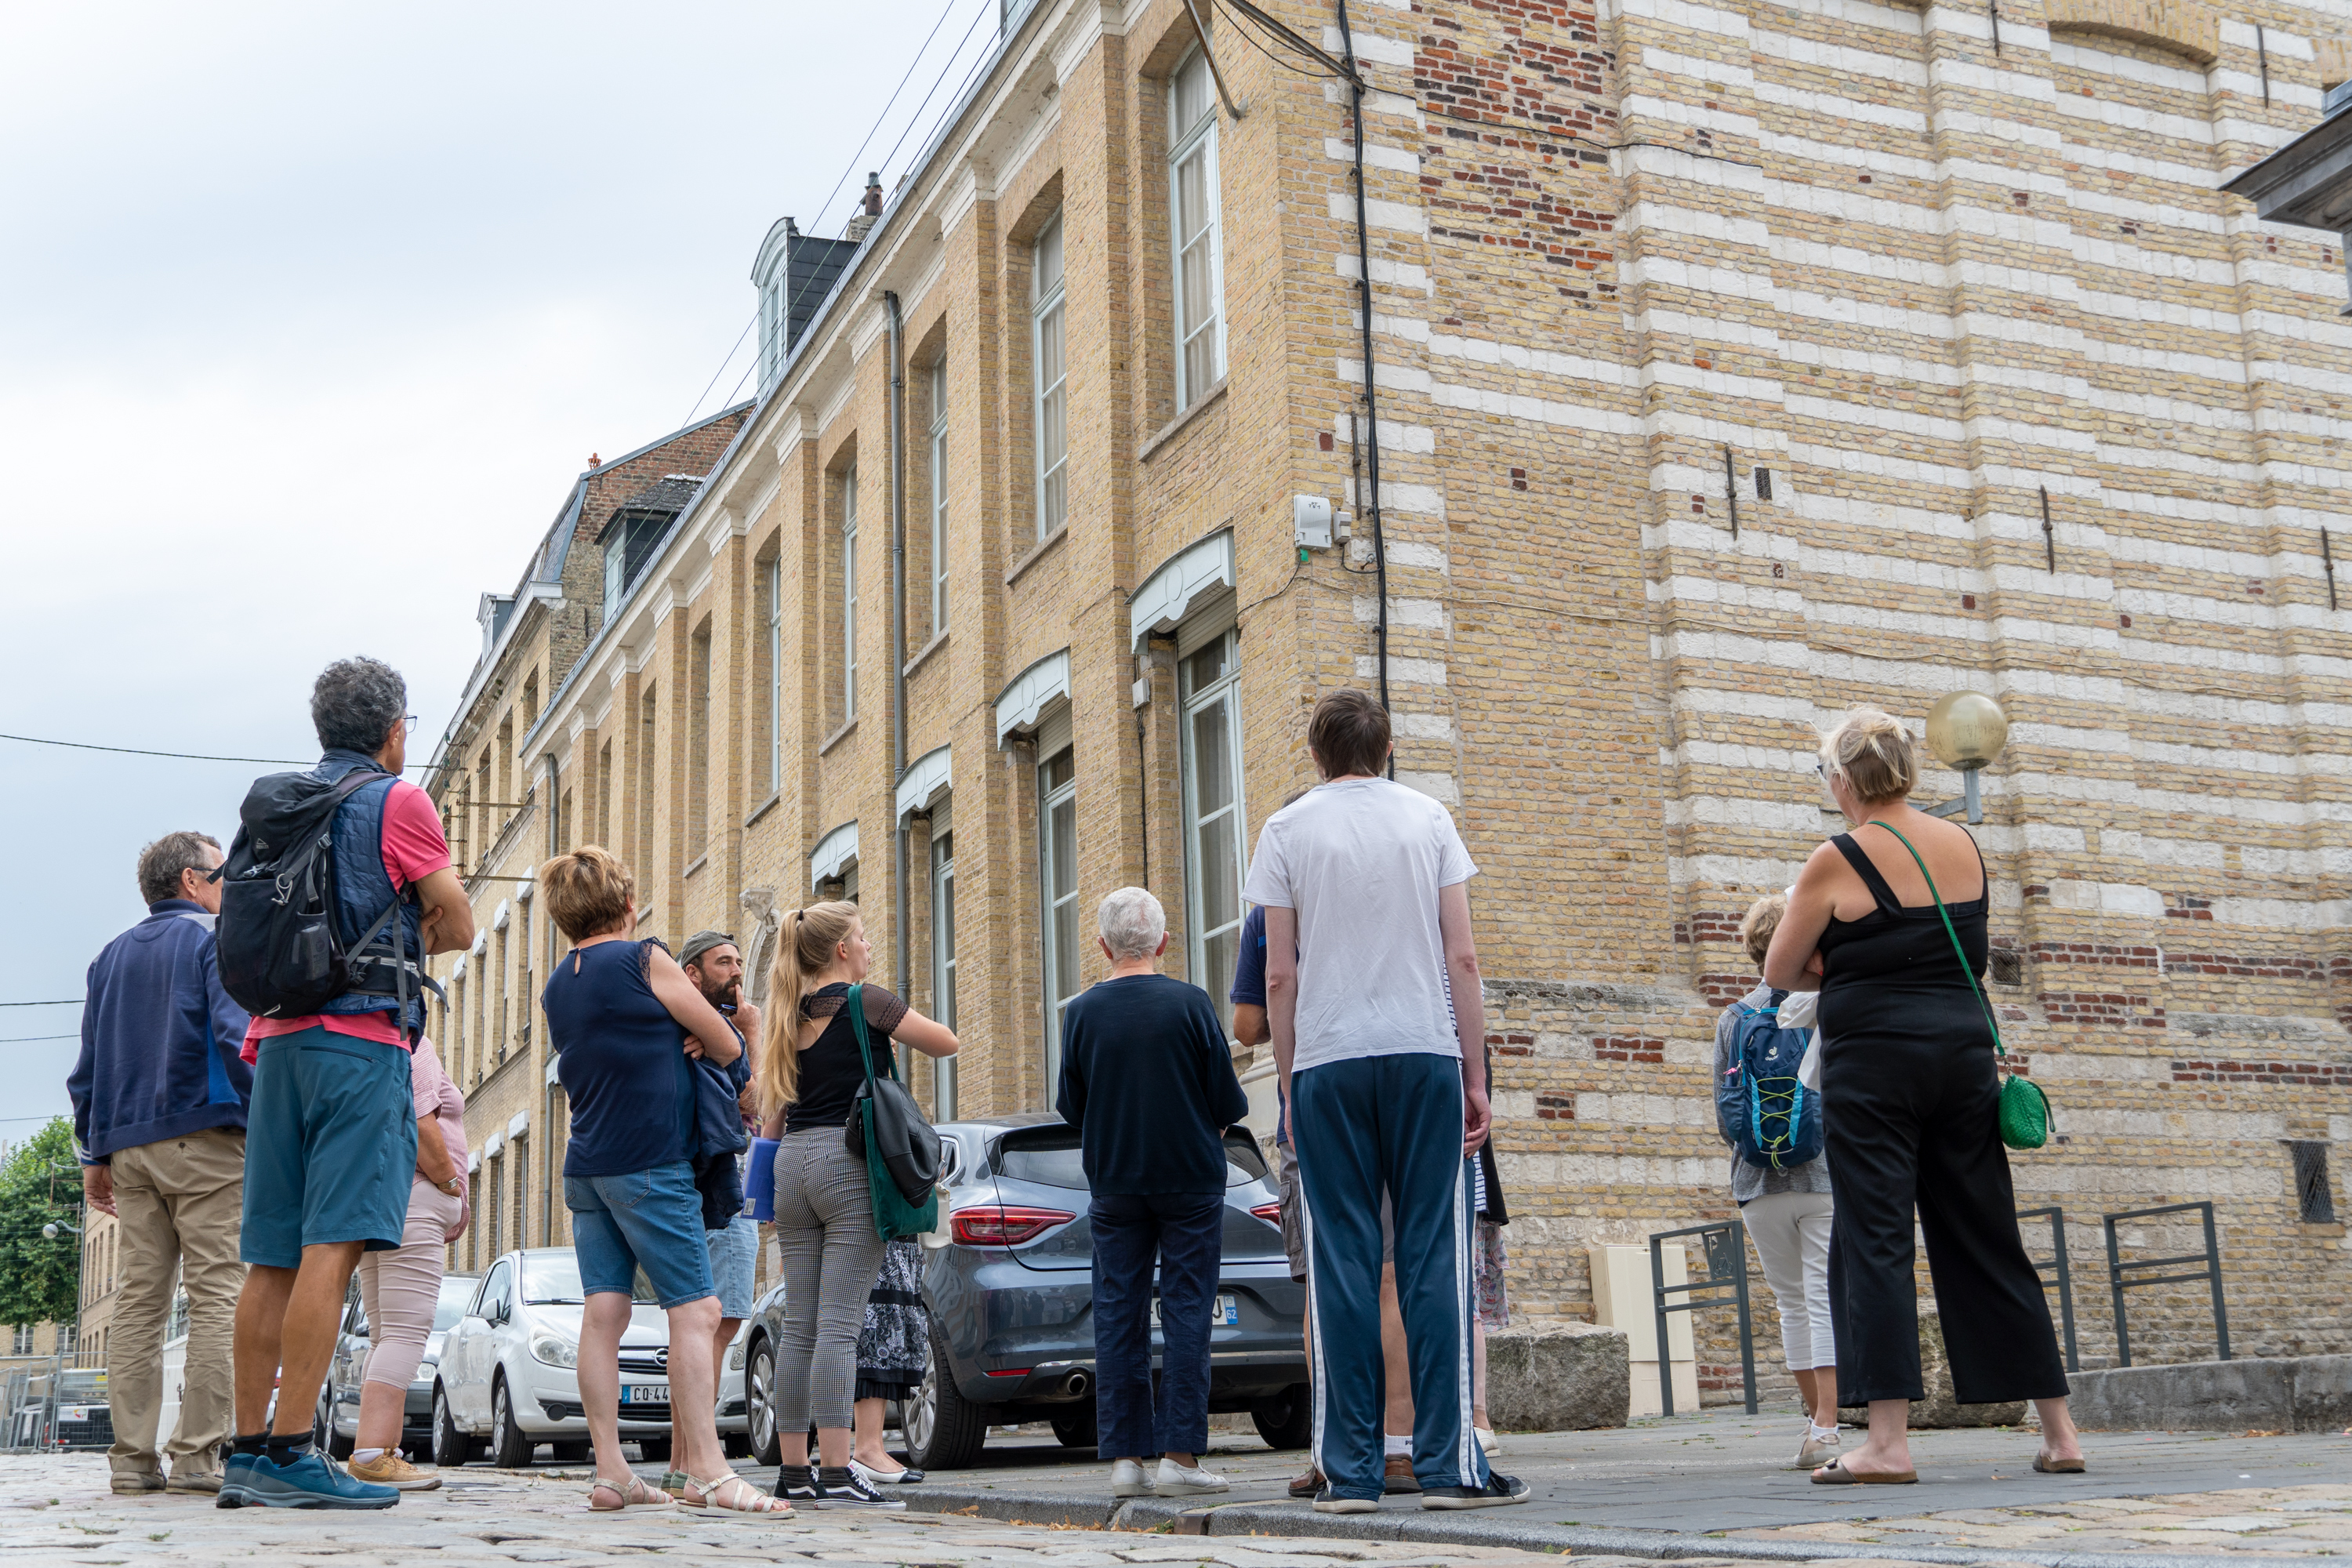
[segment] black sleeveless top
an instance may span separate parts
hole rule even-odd
[[[844,1010],[849,985],[834,982],[802,998],[801,1012],[805,1020],[830,1020],[815,1040],[799,1054],[795,1098],[790,1108],[785,1128],[787,1134],[822,1127],[842,1127],[846,1123],[855,1098],[865,1080],[865,1060],[858,1048],[852,1022]],[[894,1047],[891,1034],[909,1011],[905,1003],[882,987],[867,984],[862,992],[877,1074],[887,1072],[887,1054]]]
[[[1907,907],[1898,903],[1887,881],[1851,834],[1840,834],[1831,840],[1871,892],[1876,908],[1855,921],[1832,918],[1818,943],[1824,965],[1819,1016],[1826,1047],[1884,1032],[1915,1040],[1923,1035],[1991,1049],[1991,1033],[1934,903]],[[1974,900],[1944,903],[1973,973],[1981,978],[1989,960],[1989,876],[1983,891]]]

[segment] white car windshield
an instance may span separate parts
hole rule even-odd
[[[462,1318],[480,1278],[476,1274],[446,1274],[442,1279],[432,1326],[434,1331],[444,1331],[455,1326]]]
[[[526,1304],[583,1304],[584,1297],[576,1255],[569,1249],[528,1252],[521,1255],[523,1299]],[[637,1270],[633,1283],[632,1300],[655,1305],[658,1301],[643,1269]]]

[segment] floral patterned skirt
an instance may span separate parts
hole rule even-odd
[[[1510,1321],[1505,1280],[1506,1254],[1500,1226],[1481,1216],[1475,1223],[1474,1273],[1475,1321],[1486,1329],[1505,1328]]]
[[[927,1366],[929,1318],[919,1292],[923,1249],[916,1241],[895,1241],[888,1244],[868,1300],[858,1347],[855,1399],[907,1398],[919,1385]]]

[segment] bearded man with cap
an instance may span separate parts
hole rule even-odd
[[[755,1068],[760,1044],[761,1019],[758,1006],[740,998],[745,968],[739,946],[730,933],[706,929],[689,936],[679,952],[680,967],[704,997],[741,1033],[746,1067]],[[730,1342],[753,1305],[759,1242],[759,1224],[747,1213],[738,1213],[725,1226],[706,1229],[705,1237],[712,1279],[722,1313],[715,1331],[713,1366],[724,1369]],[[741,1102],[749,1132],[757,1133],[753,1094],[748,1075]],[[663,1489],[673,1492],[685,1484],[685,1477],[674,1473],[664,1477]]]

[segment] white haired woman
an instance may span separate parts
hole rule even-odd
[[[1836,835],[1809,858],[1764,960],[1765,983],[1780,990],[1820,989],[1825,1151],[1836,1194],[1828,1269],[1841,1405],[1868,1405],[1866,1441],[1811,1476],[1818,1484],[1905,1483],[1917,1479],[1907,1446],[1907,1402],[1923,1398],[1913,1267],[1915,1206],[1940,1311],[1956,1397],[1967,1405],[2034,1400],[2042,1424],[2036,1470],[2081,1471],[2084,1467],[2066,1402],[2067,1386],[2042,1288],[2018,1232],[2011,1180],[1997,1124],[1999,1089],[1992,1034],[1973,980],[1988,964],[1988,874],[1970,834],[1907,804],[1918,771],[1910,736],[1889,714],[1865,708],[1850,713],[1822,743],[1820,766],[1832,800],[1858,832]],[[1822,973],[1808,973],[1818,952]]]
[[[1210,1319],[1221,1262],[1226,1173],[1223,1136],[1248,1110],[1221,1022],[1205,990],[1155,973],[1167,941],[1164,912],[1157,898],[1142,888],[1122,888],[1107,896],[1098,911],[1099,942],[1111,974],[1066,1004],[1057,1110],[1078,1131],[1090,1194],[1098,1454],[1113,1458],[1113,1495],[1186,1496],[1224,1491],[1229,1484],[1197,1463],[1207,1443]],[[1163,1353],[1155,1409],[1149,1312],[1157,1255]],[[1142,1465],[1152,1455],[1160,1457],[1155,1475]]]

